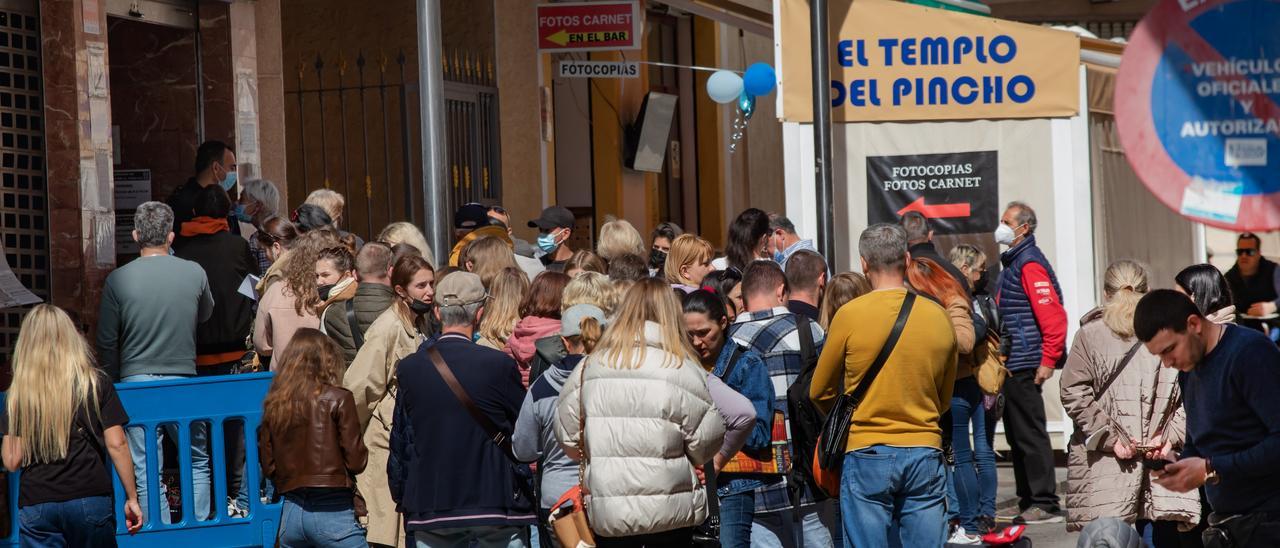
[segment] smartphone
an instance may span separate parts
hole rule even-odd
[[[1143,465],[1146,469],[1153,470],[1164,470],[1165,466],[1171,462],[1163,459],[1143,459]]]

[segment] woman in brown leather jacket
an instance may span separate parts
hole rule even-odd
[[[340,386],[345,362],[341,350],[336,343],[316,329],[303,328],[296,333],[275,364],[276,376],[265,398],[262,423],[258,430],[260,461],[264,472],[284,498],[278,541],[280,547],[324,546],[329,547],[367,547],[364,530],[357,524],[354,512],[354,476],[365,468],[368,459],[352,394]]]

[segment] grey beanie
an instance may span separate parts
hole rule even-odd
[[[588,304],[578,304],[570,307],[562,313],[560,336],[567,337],[582,335],[580,326],[582,319],[590,317],[595,319],[603,327],[606,323],[604,310],[594,305]]]
[[[1142,548],[1143,544],[1140,536],[1133,526],[1118,518],[1108,517],[1095,520],[1084,527],[1077,541],[1077,548]]]

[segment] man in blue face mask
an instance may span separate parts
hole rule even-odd
[[[565,264],[572,256],[574,251],[568,243],[573,231],[575,220],[574,214],[562,206],[554,206],[543,210],[539,218],[528,222],[529,227],[539,229],[539,234],[536,244],[542,262],[548,270],[563,272]]]
[[[238,195],[235,191],[237,182],[237,170],[236,159],[233,149],[227,144],[221,141],[212,140],[202,143],[196,150],[195,175],[173,191],[166,203],[173,209],[175,226],[193,219],[195,206],[200,190],[211,185],[218,184],[235,200]],[[233,218],[229,218],[232,234],[239,235],[239,223]],[[175,242],[181,240],[180,236]]]

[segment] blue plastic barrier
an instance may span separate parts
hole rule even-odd
[[[130,418],[129,427],[142,427],[146,433],[147,472],[149,489],[147,522],[137,534],[131,536],[125,530],[123,488],[109,461],[114,483],[118,542],[123,547],[154,547],[171,548],[179,546],[231,547],[236,546],[273,546],[281,512],[281,503],[263,504],[258,493],[261,481],[256,433],[262,414],[262,403],[271,382],[272,373],[250,374],[122,384],[115,385],[122,403]],[[228,474],[224,431],[228,421],[244,421],[246,480],[249,486],[249,515],[242,518],[228,517],[226,507]],[[157,460],[157,426],[176,425],[179,437],[175,440],[180,473],[181,517],[168,525],[160,519],[160,497],[165,495],[158,489],[162,463]],[[202,421],[209,423],[211,481],[212,519],[197,520],[194,513],[191,444],[191,424]],[[18,546],[18,473],[9,474],[9,503],[11,535],[0,542],[0,546]]]

